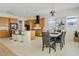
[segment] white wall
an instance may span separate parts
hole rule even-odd
[[[78,16],[78,22],[77,27],[69,28],[71,27],[66,26],[67,33],[66,38],[66,39],[71,40],[73,40],[74,36],[74,31],[77,30],[79,31],[79,8],[75,8],[75,9],[66,10],[58,13],[55,15],[58,16],[62,17],[63,15],[63,17],[66,16],[64,17],[69,16]]]
[[[74,31],[77,30],[79,31],[79,8],[76,8],[72,9],[66,10],[59,12],[55,13],[54,19],[55,18],[61,17],[65,17],[65,19],[66,21],[66,17],[69,16],[78,16],[78,22],[77,27],[69,28],[71,27],[66,26],[67,34],[66,35],[66,39],[71,40],[73,40],[74,36]],[[49,18],[51,17],[47,17],[47,21],[48,19]],[[46,21],[46,23],[47,23],[47,22]],[[66,23],[66,25],[67,25],[67,24]]]

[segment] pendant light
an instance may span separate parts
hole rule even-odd
[[[54,3],[52,3],[52,8],[50,12],[51,16],[54,16],[55,14]]]

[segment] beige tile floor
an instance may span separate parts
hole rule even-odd
[[[9,40],[9,38],[3,38],[5,39],[0,39],[0,43],[2,43],[3,44],[16,54],[16,55],[21,56],[78,56],[79,54],[79,43],[74,42],[73,40],[67,39],[66,40],[66,44],[62,50],[61,51],[58,43],[57,46],[57,50],[55,53],[54,50],[51,50],[51,51],[50,55],[48,52],[48,48],[45,48],[45,50],[43,52],[41,48],[42,44],[42,39],[40,38],[35,39],[37,40],[32,40],[31,42],[27,42],[25,41],[21,43],[19,40],[15,42],[14,40]]]
[[[0,56],[15,56],[17,54],[15,54],[8,48],[4,45],[0,43]]]

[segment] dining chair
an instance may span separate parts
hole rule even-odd
[[[65,44],[65,40],[66,32],[63,32],[63,38],[62,36],[63,44],[64,46]]]
[[[15,30],[10,30],[10,40],[14,40],[15,38],[14,39],[15,34],[14,36],[15,33]]]
[[[19,31],[17,30],[16,29],[14,34],[13,34],[15,37],[14,41],[18,41],[18,37]]]
[[[62,51],[63,45],[65,45],[65,36],[66,32],[62,32],[62,33],[58,38],[57,36],[56,43],[60,43],[60,48]]]
[[[44,47],[49,47],[49,54],[51,52],[51,48],[55,49],[53,50],[56,51],[56,45],[54,41],[51,42],[50,39],[49,32],[42,32],[42,40],[43,44],[42,47],[42,51],[44,51]]]

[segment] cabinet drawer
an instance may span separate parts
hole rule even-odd
[[[0,30],[0,38],[3,38],[10,37],[10,32],[7,30]]]

